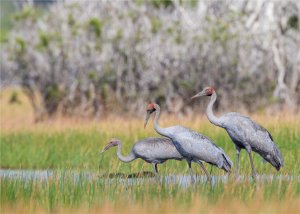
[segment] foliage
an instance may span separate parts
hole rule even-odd
[[[12,18],[10,15],[15,11],[15,9],[11,1],[0,1],[0,44],[6,41],[9,30],[13,27]]]
[[[131,213],[133,209],[162,213],[167,212],[189,213],[219,209],[224,213],[231,213],[238,210],[244,213],[246,208],[249,213],[266,211],[271,213],[282,212],[292,213],[297,211],[300,194],[298,175],[300,160],[298,143],[300,139],[299,119],[293,118],[292,122],[282,119],[280,123],[275,123],[276,119],[272,118],[260,118],[271,132],[283,155],[285,162],[285,167],[278,172],[268,164],[264,164],[258,155],[253,155],[258,174],[278,176],[271,180],[266,180],[255,182],[247,179],[236,183],[233,172],[228,182],[217,182],[212,189],[207,183],[198,183],[193,186],[185,186],[163,182],[158,184],[154,178],[144,178],[128,180],[122,176],[110,178],[111,175],[127,175],[137,172],[153,170],[151,165],[139,160],[126,164],[119,161],[116,156],[116,148],[112,148],[101,155],[97,154],[112,137],[120,138],[124,144],[123,154],[127,154],[135,140],[154,135],[153,128],[143,129],[141,122],[137,120],[126,121],[119,118],[114,120],[107,120],[100,123],[87,123],[67,121],[26,125],[22,124],[20,129],[4,129],[1,135],[0,144],[1,153],[0,160],[1,168],[49,170],[49,179],[33,179],[21,177],[7,178],[1,178],[1,188],[0,197],[1,209],[3,213],[19,208],[24,212],[40,212],[40,208],[49,212],[57,212],[57,209],[72,209],[72,214],[77,209],[82,208],[90,213],[95,209],[104,209],[103,212]],[[211,138],[226,151],[233,161],[235,157],[234,145],[223,129],[211,126],[209,122],[193,118],[193,120],[179,121],[187,126],[200,131]],[[172,160],[160,165],[158,170],[162,176],[175,174],[180,175],[189,173],[187,163]],[[242,151],[240,163],[240,174],[247,177],[251,172],[247,153]],[[223,172],[215,167],[208,167],[212,175],[223,176]],[[193,170],[198,175],[204,175],[198,165],[192,164]],[[161,121],[165,124],[175,124],[174,120]],[[293,180],[278,179],[292,176]],[[110,211],[105,210],[109,204],[111,206]]]
[[[170,112],[189,112],[196,104],[192,102],[185,104],[189,97],[209,85],[213,85],[217,90],[219,97],[218,108],[242,108],[252,111],[268,106],[270,100],[296,107],[300,103],[299,90],[299,58],[297,54],[300,42],[297,28],[299,18],[296,14],[300,14],[298,6],[294,0],[277,2],[274,6],[270,1],[238,1],[234,2],[204,1],[154,1],[128,1],[78,2],[71,4],[57,3],[52,5],[47,13],[37,19],[38,9],[26,6],[15,15],[15,25],[5,46],[1,48],[3,57],[2,66],[2,82],[18,83],[26,89],[37,115],[41,114],[52,115],[58,111],[67,112],[68,115],[80,115],[85,113],[87,109],[92,109],[92,116],[96,116],[108,109],[104,106],[115,106],[115,111],[121,103],[125,106],[123,110],[141,114],[143,102],[151,100],[163,100],[163,107]],[[49,87],[53,92],[56,96],[49,96]],[[37,104],[37,98],[47,99]]]
[[[51,125],[52,129],[46,124],[39,124],[20,129],[13,132],[4,130],[0,137],[0,146],[1,152],[0,163],[2,168],[46,169],[62,169],[87,170],[99,170],[103,173],[120,170],[125,173],[138,172],[142,167],[151,170],[151,166],[143,162],[138,160],[130,164],[125,164],[119,161],[116,156],[116,148],[111,149],[101,156],[98,153],[111,138],[120,138],[124,145],[124,154],[128,153],[133,143],[139,139],[157,135],[151,126],[145,130],[142,125],[141,121],[134,119],[128,121],[121,119],[108,119],[99,123],[80,125],[80,122],[74,124],[73,122],[62,122],[62,126]],[[300,150],[298,143],[300,139],[300,131],[299,121],[275,123],[276,119],[269,121],[268,129],[271,133],[282,153],[285,162],[285,166],[280,173],[284,174],[297,175],[299,172],[298,166],[300,162],[299,156]],[[209,137],[220,146],[224,149],[227,154],[234,160],[235,156],[234,144],[233,144],[225,131],[212,125],[206,120],[196,120],[192,122],[188,120],[180,120],[184,125],[200,132]],[[167,173],[169,168],[175,173],[189,172],[185,162],[171,161],[160,166],[162,173]],[[259,155],[254,155],[254,160],[258,173],[268,174],[275,173],[274,169],[268,164],[264,164]],[[250,167],[247,154],[242,152],[241,159],[241,173],[250,174]],[[222,173],[218,168],[212,167],[213,173],[216,174]],[[177,124],[179,121],[168,121],[168,124]],[[266,120],[262,119],[264,125]]]
[[[293,16],[289,17],[288,23],[289,27],[293,28],[297,30],[299,30],[299,23],[298,16],[296,15],[291,15]]]
[[[208,184],[198,184],[185,188],[177,184],[169,184],[165,183],[159,184],[152,178],[146,178],[138,180],[128,181],[125,179],[107,179],[92,177],[88,179],[82,171],[76,179],[67,171],[57,172],[52,179],[25,180],[21,178],[1,180],[1,204],[9,205],[16,208],[17,205],[24,203],[23,209],[31,208],[31,213],[40,209],[46,210],[49,212],[57,212],[57,209],[66,208],[72,209],[72,214],[77,209],[81,207],[86,211],[92,212],[94,208],[103,209],[103,212],[114,213],[105,209],[108,204],[117,209],[116,213],[131,213],[133,208],[139,207],[138,211],[143,211],[143,213],[168,213],[174,210],[175,213],[192,213],[205,210],[209,211],[217,207],[224,213],[231,213],[238,210],[244,214],[246,209],[249,213],[258,212],[270,207],[268,211],[272,213],[296,213],[298,209],[297,202],[299,199],[299,183],[296,181],[284,181],[276,180],[254,183],[249,181],[241,182],[234,182],[234,180],[227,183],[217,183],[214,188],[210,188]],[[2,211],[6,211],[5,207]]]
[[[152,171],[151,165],[140,160],[136,160],[126,164],[119,161],[116,155],[116,148],[112,148],[101,155],[98,153],[111,138],[120,138],[123,143],[123,155],[128,154],[134,142],[140,139],[151,136],[157,136],[152,127],[143,128],[142,118],[129,118],[113,117],[93,122],[76,118],[57,118],[57,120],[37,123],[32,122],[30,105],[23,93],[16,89],[0,91],[1,113],[0,128],[0,166],[1,170],[0,185],[0,199],[1,213],[133,213],[197,213],[201,211],[207,213],[297,213],[299,209],[300,187],[299,176],[300,154],[300,122],[299,115],[287,114],[274,116],[258,115],[250,116],[269,130],[283,155],[285,165],[278,173],[269,163],[263,163],[258,155],[254,154],[254,163],[258,174],[265,178],[254,183],[251,179],[243,179],[237,182],[234,177],[234,171],[225,182],[217,181],[212,188],[206,183],[200,182],[193,186],[175,183],[162,182],[158,183],[155,178],[149,176],[137,179],[127,179],[127,176],[139,173]],[[162,126],[170,126],[174,124],[180,124],[203,133],[224,149],[231,159],[235,161],[235,147],[224,129],[213,126],[206,118],[194,117],[181,119],[168,116],[164,114],[161,119]],[[189,170],[185,161],[178,161],[172,160],[158,166],[161,176],[189,174]],[[242,176],[248,177],[252,173],[247,153],[243,149],[240,159],[240,172]],[[4,177],[3,169],[12,170],[25,170],[21,176]],[[17,93],[22,105],[10,105],[9,101],[12,93]],[[225,176],[222,170],[206,165],[212,175]],[[46,175],[36,179],[25,172],[36,170]],[[192,164],[193,170],[197,176],[205,174],[197,164]],[[89,78],[94,79],[93,70]],[[267,178],[274,174],[273,180]]]
[[[19,99],[19,95],[17,91],[13,91],[11,94],[9,102],[11,104],[21,104],[21,101]]]
[[[91,20],[90,18],[89,24],[92,28],[98,38],[101,36],[102,30],[102,22],[97,18],[92,18]]]

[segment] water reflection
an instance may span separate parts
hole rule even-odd
[[[171,185],[178,185],[183,187],[187,187],[191,185],[191,180],[189,175],[167,175],[156,177],[154,173],[146,171],[135,173],[129,174],[119,173],[101,174],[94,172],[67,171],[51,170],[20,170],[0,169],[0,178],[12,179],[31,180],[47,180],[51,179],[72,178],[76,181],[83,180],[98,180],[107,184],[113,184],[118,183],[126,185],[137,185],[150,182],[153,183],[157,182],[166,184]],[[295,180],[300,181],[300,176],[278,175],[260,175],[256,178],[258,182],[271,182],[277,180],[291,181]],[[221,182],[226,183],[231,179],[235,179],[234,174],[230,177],[226,175],[222,176],[212,176],[212,187],[216,184]],[[195,177],[196,181],[195,184],[208,184],[207,179],[205,175],[196,175]],[[252,181],[251,176],[239,176],[238,182]]]

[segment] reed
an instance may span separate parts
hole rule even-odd
[[[0,168],[5,169],[23,169],[50,170],[55,174],[48,179],[25,179],[21,177],[9,178],[0,177],[1,187],[1,213],[26,213],[30,212],[47,213],[51,212],[60,213],[180,213],[197,213],[201,211],[211,213],[295,213],[299,212],[300,192],[299,172],[300,160],[300,120],[298,115],[284,114],[273,117],[262,115],[251,116],[270,131],[284,158],[285,166],[279,173],[269,164],[264,164],[258,155],[254,154],[254,163],[258,174],[278,176],[277,179],[254,182],[249,179],[237,183],[232,175],[228,182],[218,182],[212,187],[201,181],[194,186],[183,187],[176,183],[163,182],[159,183],[153,178],[146,177],[132,180],[131,184],[127,183],[126,175],[153,170],[150,165],[140,160],[125,164],[117,160],[116,149],[111,149],[101,155],[97,154],[112,137],[123,140],[124,154],[128,153],[134,142],[145,137],[157,136],[150,123],[147,129],[143,128],[143,118],[138,118],[109,116],[99,121],[59,118],[55,120],[34,124],[28,107],[12,106],[6,109],[1,106],[0,158]],[[162,126],[180,124],[198,131],[209,137],[217,144],[222,147],[232,160],[235,161],[235,147],[225,131],[210,124],[205,117],[186,118],[182,119],[162,114]],[[162,176],[171,175],[188,174],[188,168],[185,162],[171,160],[159,166],[159,171]],[[250,176],[250,165],[247,154],[242,151],[240,163],[240,175]],[[216,167],[208,167],[212,175],[221,176],[225,174]],[[198,175],[204,175],[199,166],[193,165],[194,172]],[[109,178],[114,173],[125,175],[122,177]],[[290,177],[294,179],[287,180],[278,178],[280,176]],[[92,173],[92,177],[86,179],[85,173]],[[72,175],[73,171],[79,175],[75,179]]]

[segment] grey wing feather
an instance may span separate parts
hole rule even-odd
[[[236,145],[241,148],[246,148],[250,147],[254,151],[261,155],[264,159],[270,163],[278,170],[283,166],[283,160],[281,154],[279,150],[274,142],[273,138],[269,132],[269,131],[252,120],[250,118],[237,113],[228,113],[221,117],[223,121],[224,127]]]
[[[169,127],[169,132],[172,133],[172,140],[177,149],[181,154],[183,156],[188,159],[198,161],[196,160],[204,161],[211,164],[215,165],[223,169],[228,172],[232,166],[232,163],[229,157],[225,153],[223,149],[218,146],[211,140],[205,136],[197,132],[185,127],[179,126]]]
[[[182,159],[182,157],[179,152],[178,152],[170,139],[166,138],[146,138],[136,143],[133,148],[133,151],[138,157],[143,159],[149,162],[154,162],[161,163],[169,159],[173,159],[180,160]]]

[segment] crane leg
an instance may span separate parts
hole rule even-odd
[[[157,164],[155,164],[155,170],[157,174],[159,174],[158,171]]]
[[[208,182],[211,183],[211,177],[209,173],[206,169],[202,162],[201,161],[197,161],[197,162],[201,167],[205,173],[207,177]]]
[[[157,182],[161,183],[160,182],[160,176],[158,172],[157,163],[152,163],[153,168],[156,176]]]
[[[238,147],[236,147],[236,178],[240,177],[239,176],[239,164],[240,150],[242,150]]]
[[[195,180],[193,176],[193,172],[191,166],[191,161],[188,161],[189,171],[190,169],[191,183],[194,184],[195,182]]]
[[[253,162],[251,149],[247,149],[247,151],[249,155],[251,165],[252,171],[252,176],[255,181],[256,178],[256,172],[255,171]]]
[[[152,163],[153,168],[156,175],[158,176],[159,175],[157,165],[157,163]]]

